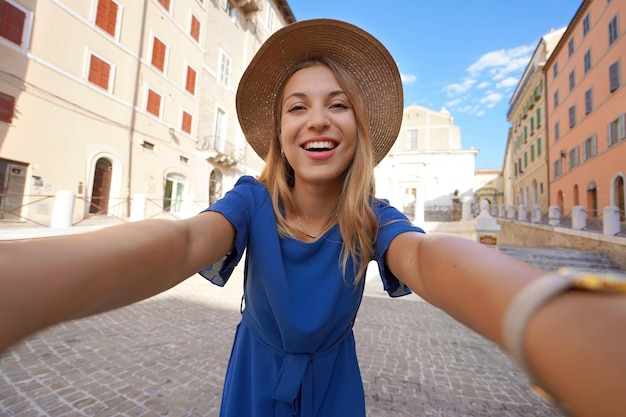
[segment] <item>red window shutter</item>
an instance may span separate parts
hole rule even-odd
[[[189,134],[191,133],[191,129],[192,123],[193,118],[192,115],[184,111],[183,112],[183,113],[181,129],[185,132]]]
[[[96,25],[103,29],[112,36],[115,36],[117,19],[118,7],[117,3],[116,3],[111,0],[99,0],[98,3],[96,15]]]
[[[26,14],[4,0],[0,0],[0,36],[1,36],[18,45],[21,46],[25,21],[26,19]]]
[[[14,114],[15,98],[12,96],[2,93],[0,93],[0,122],[11,123]]]
[[[158,1],[168,12],[170,9],[170,0],[158,0]]]
[[[152,114],[158,116],[156,117],[160,116],[160,112],[161,96],[157,93],[152,90],[148,90],[148,94],[147,111]]]
[[[190,36],[191,34],[192,38],[199,42],[200,30],[200,21],[194,16],[192,16],[191,21]]]
[[[196,71],[192,69],[192,68],[188,66],[187,69],[186,86],[186,90],[193,95],[195,95],[196,75]]]
[[[165,70],[164,69],[164,64],[165,58],[166,48],[165,44],[155,37],[153,39],[152,64],[161,71]]]
[[[89,78],[88,76],[89,81],[98,86],[108,91],[111,66],[107,63],[92,54],[90,61]]]

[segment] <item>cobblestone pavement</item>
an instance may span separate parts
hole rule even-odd
[[[22,342],[0,356],[0,415],[26,417],[53,416],[57,417],[84,416],[218,416],[222,385],[235,327],[240,315],[241,280],[238,273],[224,288],[218,288],[197,276],[160,295],[125,308],[90,318],[62,324],[39,333]],[[355,332],[364,382],[369,417],[431,416],[437,417],[484,416],[558,416],[530,393],[525,377],[495,345],[470,331],[435,308],[413,296],[395,300],[380,296],[382,291],[369,283],[355,327]]]

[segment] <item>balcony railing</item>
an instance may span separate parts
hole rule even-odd
[[[205,136],[202,140],[198,141],[197,148],[201,153],[203,157],[211,162],[227,167],[231,167],[244,162],[245,156],[245,149],[230,142],[219,136]]]

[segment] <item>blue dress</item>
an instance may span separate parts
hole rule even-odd
[[[237,230],[234,249],[221,261],[199,273],[215,284],[223,286],[245,252],[244,285],[244,307],[237,329],[225,378],[220,417],[330,417],[365,416],[365,401],[352,328],[364,289],[364,278],[355,288],[352,264],[347,266],[347,277],[343,277],[340,267],[341,235],[336,224],[314,243],[279,237],[270,195],[265,187],[251,176],[240,177],[234,188],[208,209],[223,214]],[[383,257],[394,237],[406,231],[424,231],[411,225],[404,215],[384,202],[377,200],[372,207],[381,225],[375,251],[385,290],[393,297],[409,294],[410,290],[384,267]]]

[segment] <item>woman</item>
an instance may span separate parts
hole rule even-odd
[[[264,43],[243,76],[237,94],[237,109],[242,129],[255,151],[267,161],[260,178],[242,177],[227,195],[200,215],[181,221],[148,221],[110,228],[89,234],[4,245],[0,248],[0,315],[0,348],[4,348],[33,332],[59,322],[105,311],[146,298],[173,286],[198,271],[212,282],[223,286],[245,252],[244,305],[227,372],[221,410],[221,416],[364,416],[365,406],[352,329],[363,291],[365,267],[371,259],[377,260],[384,287],[392,297],[408,294],[411,290],[512,353],[525,369],[532,367],[536,379],[553,392],[575,415],[619,415],[625,404],[620,394],[626,362],[617,351],[626,349],[626,340],[615,338],[613,346],[592,345],[603,354],[583,363],[592,340],[607,340],[607,331],[619,329],[626,319],[623,296],[569,292],[540,307],[540,302],[571,288],[570,280],[559,276],[539,278],[544,272],[465,239],[448,236],[427,236],[398,211],[374,196],[373,167],[385,156],[397,136],[402,118],[402,89],[398,70],[387,50],[371,35],[345,22],[321,19],[295,23],[277,32]],[[580,332],[566,328],[571,317],[578,317],[580,307],[592,307],[582,323],[586,344],[581,343]],[[611,320],[611,328],[600,329],[590,321],[598,317]],[[575,347],[563,350],[560,340],[571,342]],[[554,337],[554,328],[564,328],[558,339]],[[19,326],[10,318],[20,316]],[[64,268],[69,258],[73,267]]]

